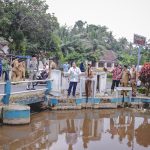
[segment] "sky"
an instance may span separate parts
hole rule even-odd
[[[150,0],[46,0],[48,5],[49,5],[49,11],[50,13],[54,13],[57,18],[60,25],[64,25],[73,26],[75,22],[79,20],[86,21],[88,24],[103,25],[107,26],[109,31],[112,31],[115,38],[126,37],[129,41],[133,42],[133,36],[134,34],[138,34],[144,36],[148,39],[150,39]]]

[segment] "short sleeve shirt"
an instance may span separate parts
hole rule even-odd
[[[37,61],[32,61],[31,59],[29,68],[30,72],[32,72],[37,71],[38,67],[37,69]]]
[[[80,69],[77,67],[75,68],[71,67],[68,72],[70,75],[70,81],[73,82],[78,82],[79,78],[79,76],[81,73]]]

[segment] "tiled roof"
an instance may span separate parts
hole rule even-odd
[[[114,51],[110,50],[105,50],[107,51],[104,51],[102,56],[100,56],[100,61],[111,62],[116,61],[117,57],[117,55]]]

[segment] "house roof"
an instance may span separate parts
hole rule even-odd
[[[8,40],[7,42],[4,38],[0,37],[0,54],[8,54],[8,48],[9,50],[8,44]]]
[[[117,58],[117,55],[114,51],[110,50],[106,50],[104,51],[102,56],[100,56],[100,61],[111,62],[115,62]]]
[[[4,46],[4,45],[8,45],[8,41],[7,41],[2,37],[0,37],[0,44]]]

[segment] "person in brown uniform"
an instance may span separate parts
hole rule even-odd
[[[91,78],[93,78],[93,72],[91,68],[91,64],[89,61],[88,66],[86,72],[86,78],[87,78],[85,82],[85,89],[87,101],[90,96],[91,96],[92,92],[92,88],[91,87],[92,83]]]
[[[135,65],[133,65],[131,69],[131,73],[130,71],[131,77],[131,82],[132,92],[132,96],[135,97],[136,95],[136,86],[137,76],[137,72],[135,68]]]
[[[124,65],[124,69],[123,69],[122,73],[121,86],[123,87],[127,87],[128,85],[128,83],[130,79],[130,72],[128,70],[126,65]],[[127,96],[127,91],[122,91],[121,94]]]

